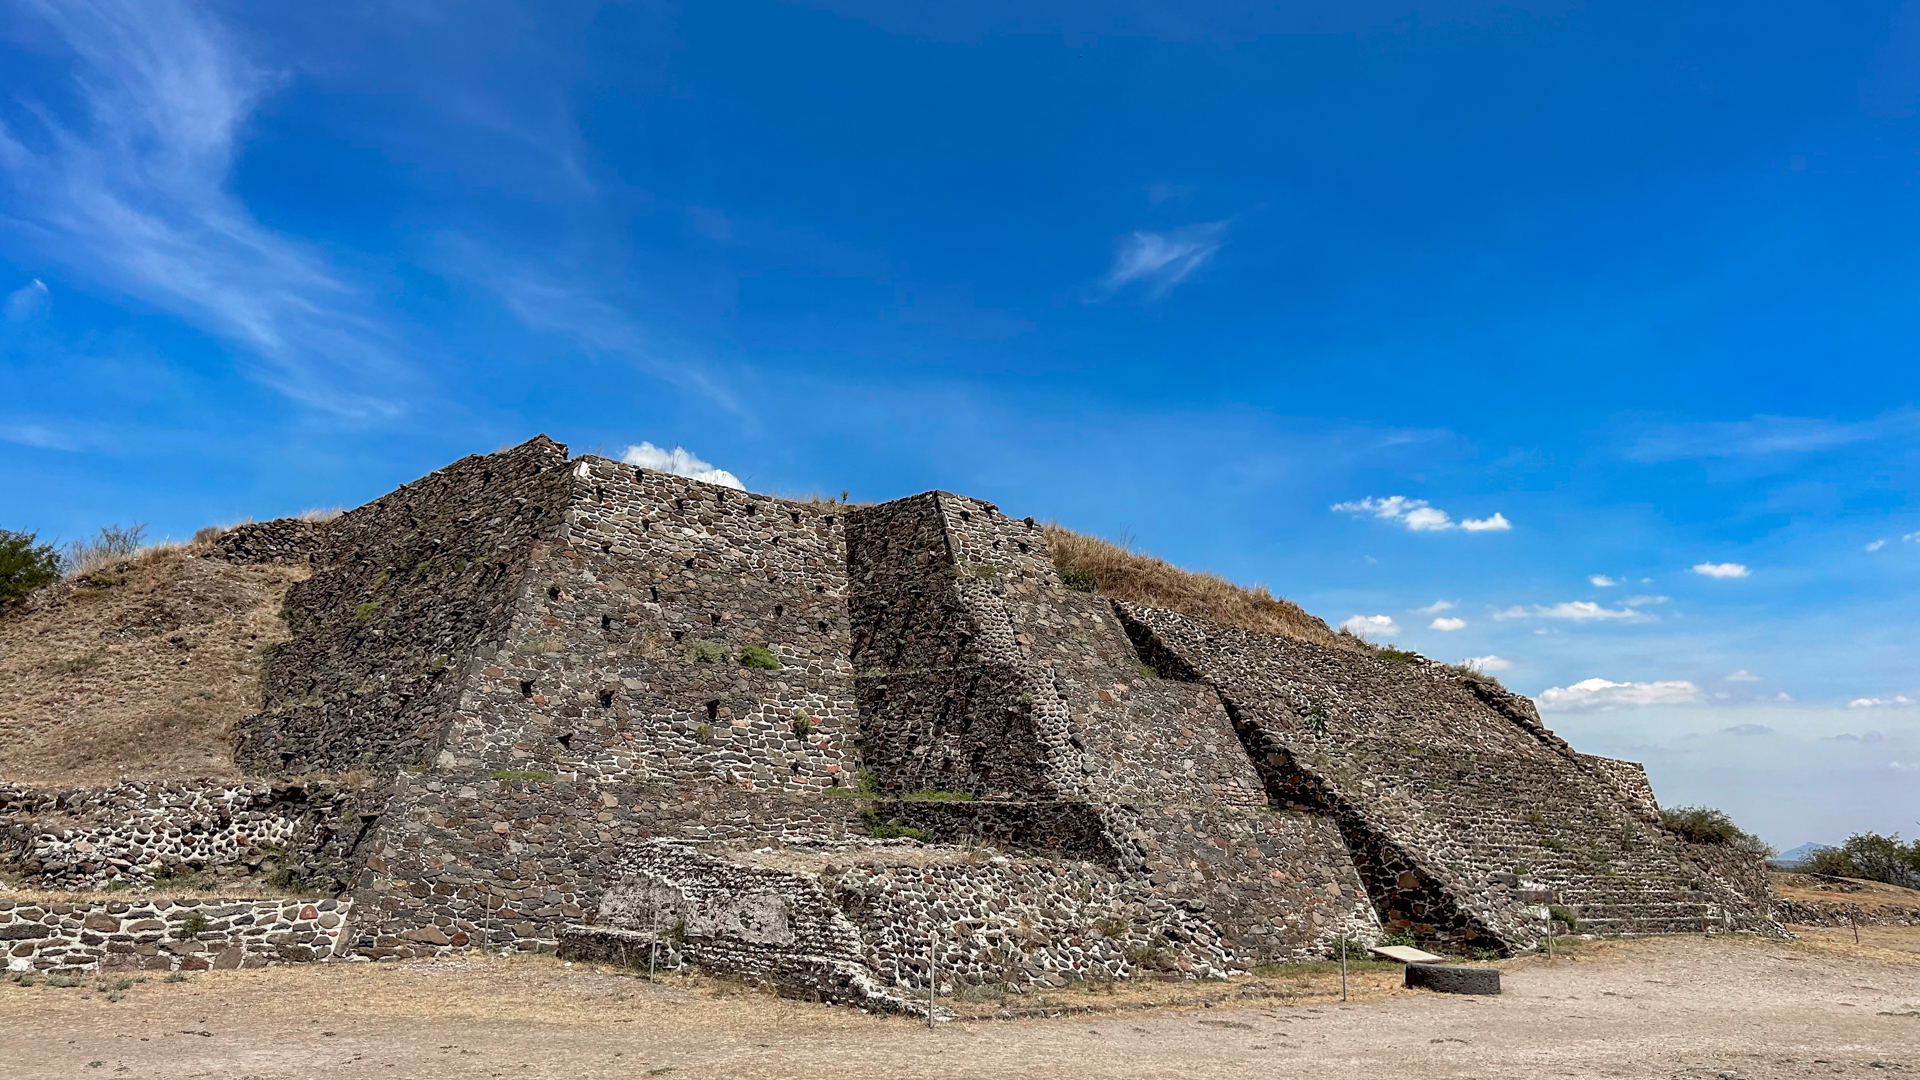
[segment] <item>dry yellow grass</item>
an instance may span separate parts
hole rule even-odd
[[[1089,576],[1098,592],[1110,598],[1166,609],[1242,629],[1287,636],[1349,651],[1370,652],[1368,646],[1355,636],[1334,630],[1290,601],[1272,596],[1264,586],[1243,587],[1215,574],[1186,571],[1163,560],[1099,538],[1076,533],[1054,522],[1044,526],[1055,564],[1064,576],[1078,573]]]
[[[48,784],[100,784],[122,777],[237,776],[226,734],[231,722],[259,707],[261,665],[266,647],[288,636],[278,613],[289,585],[310,573],[305,566],[236,566],[214,558],[206,547],[160,546],[74,575],[44,590],[25,606],[0,615],[0,778]]]

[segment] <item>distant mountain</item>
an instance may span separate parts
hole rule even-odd
[[[1774,861],[1782,863],[1792,863],[1803,862],[1810,858],[1818,850],[1834,846],[1815,842],[1810,842],[1780,853]]]

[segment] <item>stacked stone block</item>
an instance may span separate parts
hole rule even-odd
[[[307,962],[331,957],[339,945],[351,904],[343,900],[129,900],[77,904],[0,899],[0,951],[7,971],[59,974],[226,969]]]

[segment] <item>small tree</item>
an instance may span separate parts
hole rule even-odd
[[[64,561],[64,570],[71,574],[84,573],[110,563],[126,559],[140,551],[144,543],[145,525],[137,522],[125,528],[116,524],[102,527],[97,536],[90,540],[75,540],[70,545]]]
[[[36,544],[36,534],[0,529],[0,607],[16,602],[38,588],[58,580],[60,576],[60,556],[51,544]]]
[[[1809,869],[1815,873],[1877,881],[1909,887],[1920,887],[1920,840],[1903,844],[1897,834],[1886,836],[1871,832],[1852,834],[1840,848],[1826,847],[1817,850],[1809,861]]]

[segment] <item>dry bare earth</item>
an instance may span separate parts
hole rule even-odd
[[[306,567],[232,565],[194,549],[159,548],[49,587],[27,609],[0,614],[0,778],[48,784],[99,784],[126,777],[237,776],[225,734],[231,722],[259,706],[259,666],[265,647],[288,636],[278,614],[289,586],[309,573]]]
[[[1659,939],[1592,945],[1575,961],[1505,963],[1506,994],[1497,998],[1453,997],[1395,989],[1392,973],[1369,975],[1355,1003],[1337,1001],[1337,976],[1319,976],[1313,986],[1272,979],[1232,985],[1191,983],[1159,994],[1294,994],[1208,1008],[1170,1006],[1041,1020],[957,1022],[930,1031],[913,1021],[772,998],[711,980],[671,979],[656,982],[528,957],[207,973],[181,984],[145,983],[108,1002],[100,992],[0,983],[0,1077],[571,1077],[795,1077],[818,1078],[1338,1076],[1503,1077],[1719,1077],[1894,1076],[1920,1071],[1920,929],[1869,927],[1859,948],[1839,932],[1814,931],[1791,943],[1741,939]],[[1133,999],[1136,987],[1087,996],[1109,1009]]]

